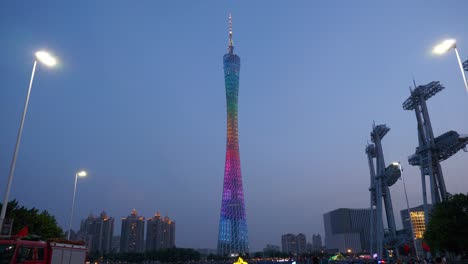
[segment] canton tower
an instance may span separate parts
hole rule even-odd
[[[219,255],[223,256],[233,254],[244,254],[249,252],[248,233],[246,218],[241,171],[238,136],[238,97],[239,83],[240,57],[233,53],[234,48],[232,38],[232,18],[229,14],[229,40],[228,53],[224,55],[223,60],[226,95],[227,107],[227,131],[226,154],[224,176],[223,191],[219,226],[218,243],[217,247]]]

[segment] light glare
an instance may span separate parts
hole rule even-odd
[[[433,48],[433,53],[436,54],[443,54],[450,50],[452,48],[456,46],[456,40],[454,39],[448,39],[446,40],[445,40],[441,43],[437,45]]]
[[[38,60],[46,65],[51,67],[56,65],[57,64],[57,60],[51,55],[48,52],[44,51],[39,51],[35,53],[35,55]]]
[[[85,171],[81,171],[76,174],[80,177],[84,177],[87,176],[87,172]]]

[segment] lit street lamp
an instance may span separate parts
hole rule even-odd
[[[34,77],[37,63],[38,60],[47,66],[51,67],[57,65],[57,60],[51,55],[45,51],[39,51],[35,53],[36,59],[34,60],[32,72],[29,86],[27,94],[23,112],[18,132],[17,137],[15,148],[12,161],[10,167],[9,175],[5,193],[4,200],[2,208],[0,215],[0,232],[3,231],[3,225],[6,214],[6,212],[12,181],[14,174],[16,163],[19,147],[21,140],[23,128],[29,102],[30,95]]]
[[[459,65],[467,92],[468,92],[468,83],[466,78],[461,60],[456,46],[456,40],[454,39],[447,39],[433,48],[433,53],[436,54],[440,55],[445,53],[449,51],[449,50],[453,48],[456,54],[456,55]]]
[[[405,182],[404,179],[403,174],[403,170],[401,165],[400,162],[393,162],[392,165],[397,166],[398,166],[403,184],[405,194],[407,209],[409,219],[410,223],[410,234],[413,241],[413,245],[414,247],[417,260],[419,261],[419,257],[418,250],[416,244],[415,236],[411,219],[410,210],[408,199]]]
[[[72,203],[70,218],[69,225],[68,233],[67,237],[68,241],[70,238],[72,222],[74,210],[75,198],[76,193],[77,181],[78,177],[83,177],[87,176],[87,172],[83,170],[84,171],[80,171],[75,174],[75,180],[73,196]]]

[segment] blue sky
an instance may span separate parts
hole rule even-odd
[[[0,4],[0,124],[0,195],[3,195],[35,52],[40,49],[50,50],[60,59],[60,65],[53,69],[38,65],[11,194],[23,205],[49,210],[65,228],[68,224],[75,172],[82,167],[90,171],[89,177],[79,180],[73,229],[91,212],[97,214],[104,210],[116,218],[116,233],[120,233],[120,218],[128,215],[133,207],[146,218],[159,211],[177,221],[177,247],[216,248],[224,166],[226,118],[222,57],[228,45],[228,14],[232,12],[235,51],[241,58],[239,105],[239,126],[240,148],[251,250],[261,250],[267,243],[280,245],[280,234],[303,232],[309,241],[313,233],[323,233],[323,213],[339,208],[364,208],[369,206],[369,172],[364,151],[373,121],[386,124],[392,129],[383,142],[386,162],[403,161],[411,206],[422,204],[419,170],[408,165],[406,157],[413,153],[417,143],[415,114],[402,109],[401,104],[408,96],[413,77],[421,85],[437,79],[447,88],[428,101],[434,132],[437,136],[449,130],[468,134],[468,95],[464,89],[454,52],[441,56],[431,55],[433,45],[447,37],[456,37],[462,60],[468,59],[468,37],[466,33],[466,14],[468,3],[464,1],[397,1],[390,3],[367,1],[212,1],[5,1]],[[442,164],[448,191],[452,193],[468,192],[467,153],[461,152]],[[400,181],[392,189],[397,226],[401,227],[398,211],[406,207]]]

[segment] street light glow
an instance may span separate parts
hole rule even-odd
[[[454,39],[448,39],[439,44],[434,47],[432,52],[439,55],[443,54],[450,50],[452,48],[456,47],[456,40]]]
[[[82,177],[83,177],[87,176],[87,172],[85,171],[81,171],[77,173],[77,176]]]
[[[51,55],[48,52],[44,51],[39,51],[35,53],[36,58],[41,62],[50,67],[54,66],[57,64],[57,60]]]

